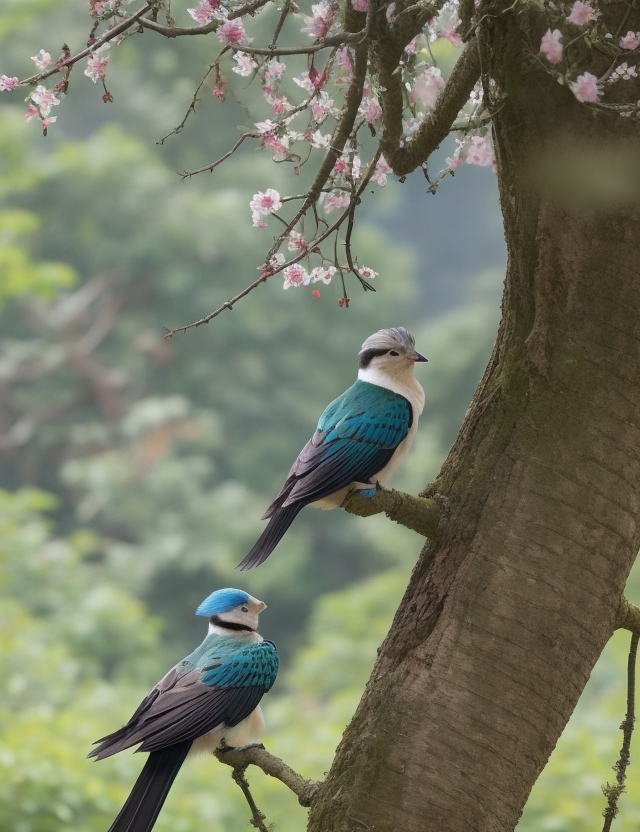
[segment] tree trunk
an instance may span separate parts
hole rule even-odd
[[[407,832],[514,829],[531,788],[555,745],[612,630],[621,594],[640,542],[640,241],[638,122],[587,107],[542,69],[534,53],[549,22],[521,12],[522,4],[503,4],[517,10],[483,17],[480,38],[486,93],[495,112],[494,131],[509,259],[501,323],[494,352],[460,432],[430,496],[437,492],[447,499],[437,538],[423,550],[359,707],[344,736],[326,784],[310,813],[310,832]],[[588,54],[588,70],[601,76],[611,59]],[[605,6],[605,16],[621,21],[626,3]],[[633,8],[623,30],[640,30],[640,14]],[[626,81],[625,98],[638,101],[640,93]]]

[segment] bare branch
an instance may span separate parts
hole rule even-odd
[[[393,67],[381,67],[380,82],[385,91],[382,94],[383,118],[383,134],[380,149],[397,176],[405,176],[421,165],[447,136],[459,112],[467,101],[472,90],[480,75],[480,64],[477,41],[473,37],[462,52],[445,87],[428,117],[423,122],[412,140],[402,144],[402,83],[400,75]]]
[[[265,824],[266,816],[258,808],[251,793],[248,781],[245,776],[246,767],[233,767],[232,778],[240,787],[248,803],[252,813],[252,819],[249,823],[261,832],[269,832],[268,828]]]
[[[618,803],[619,798],[625,791],[626,770],[630,762],[630,748],[635,720],[635,673],[637,650],[640,639],[640,633],[633,633],[630,645],[627,670],[627,708],[625,717],[620,727],[623,732],[623,742],[618,760],[613,768],[616,773],[616,785],[607,784],[601,788],[607,800],[607,807],[603,813],[604,817],[603,832],[610,832],[611,825],[619,810]]]
[[[241,145],[247,138],[259,138],[261,135],[253,132],[244,132],[230,149],[216,161],[202,168],[192,171],[184,171],[180,174],[183,180],[191,177],[203,172],[212,171],[220,164],[232,155]],[[164,142],[163,138],[160,143]]]
[[[348,512],[358,516],[365,517],[384,512],[388,518],[405,527],[413,530],[429,539],[433,538],[437,530],[441,514],[441,509],[436,499],[419,497],[403,492],[379,487],[377,493],[371,498],[362,497],[357,491],[352,491],[344,500],[341,507]]]
[[[254,765],[261,769],[264,773],[279,780],[297,795],[300,806],[310,807],[322,785],[322,781],[307,780],[296,772],[279,758],[273,755],[262,746],[254,746],[241,750],[231,748],[219,749],[214,753],[219,761],[234,768],[243,770],[249,765]]]

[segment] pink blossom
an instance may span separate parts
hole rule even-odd
[[[320,96],[313,101],[311,106],[313,118],[318,122],[323,120],[328,115],[338,115],[338,111],[334,106],[334,100],[330,98],[327,92],[323,91],[318,95]]]
[[[280,98],[272,98],[270,102],[274,112],[276,115],[280,115],[292,108],[285,96]]]
[[[345,208],[349,205],[350,199],[348,195],[340,192],[332,191],[324,196],[324,209],[327,214],[331,213],[333,210]]]
[[[289,235],[288,240],[288,250],[296,252],[305,251],[307,250],[307,246],[302,233],[292,230]]]
[[[440,36],[448,40],[453,46],[457,47],[461,47],[463,43],[461,36],[457,32],[454,26],[444,26],[440,31]]]
[[[327,268],[323,266],[318,266],[311,271],[310,278],[313,283],[320,281],[328,285],[337,271],[336,267],[332,266]]]
[[[10,91],[14,89],[19,83],[18,77],[9,77],[5,75],[0,75],[0,91]]]
[[[351,0],[351,4],[354,10],[361,12],[367,12],[369,9],[369,0]]]
[[[269,265],[272,271],[276,271],[278,269],[283,265],[285,261],[285,255],[279,252],[273,255],[272,255],[269,261]]]
[[[396,6],[396,2],[391,2],[387,7],[385,14],[386,20],[389,24],[393,22],[394,15]]]
[[[625,61],[615,69],[605,83],[611,84],[621,80],[629,80],[632,78],[638,77],[637,70],[635,66],[630,67],[626,61]]]
[[[417,77],[413,84],[412,91],[413,96],[425,106],[429,107],[433,107],[441,90],[445,88],[445,82],[439,69],[435,67],[429,67]]]
[[[298,287],[304,285],[308,285],[310,281],[310,277],[306,270],[301,265],[297,263],[287,267],[283,270],[284,282],[283,288],[286,289],[293,287]]]
[[[374,279],[379,276],[379,273],[370,268],[366,266],[359,266],[358,271],[360,275],[363,279],[368,280]]]
[[[378,123],[382,117],[382,109],[377,99],[375,98],[369,98],[364,101],[359,108],[359,112],[367,123],[372,124]]]
[[[276,156],[281,157],[285,156],[289,146],[289,138],[285,135],[280,138],[275,133],[268,133],[263,135],[261,142],[261,146],[265,147],[273,151]]]
[[[266,223],[259,218],[270,214],[280,209],[282,205],[280,195],[275,189],[267,189],[267,192],[259,192],[255,194],[250,202],[250,207],[252,211],[253,227],[266,227]]]
[[[314,289],[311,293],[313,297],[320,298],[321,296],[320,290]]]
[[[318,130],[317,130],[311,134],[308,139],[307,139],[314,148],[328,148],[330,145],[332,136],[329,134],[323,134]]]
[[[342,46],[337,51],[335,60],[335,64],[338,70],[338,76],[336,79],[337,84],[346,84],[351,83],[353,76],[353,71],[354,67],[352,54],[348,46]]]
[[[252,42],[253,38],[248,38],[241,19],[235,19],[233,20],[228,20],[224,23],[220,25],[216,31],[216,34],[220,42],[225,45],[231,45],[243,43],[248,43]]]
[[[251,75],[253,71],[258,65],[250,56],[243,52],[239,51],[232,56],[237,65],[231,70],[242,77],[247,77]]]
[[[581,26],[590,21],[596,20],[601,13],[596,10],[588,3],[582,2],[582,0],[576,0],[569,15],[566,19],[572,23]]]
[[[405,46],[404,51],[408,54],[415,54],[417,46],[417,41],[419,36],[416,36]]]
[[[283,76],[286,69],[286,64],[275,58],[268,61],[264,70],[264,74],[263,76],[265,83],[269,83],[274,80],[280,80]]]
[[[640,32],[634,32],[630,30],[627,34],[620,39],[619,43],[620,47],[626,50],[633,50],[637,49],[640,45]]]
[[[83,73],[95,83],[101,78],[104,78],[109,60],[109,56],[102,57],[99,53],[96,52],[91,55],[88,60],[86,68]]]
[[[327,0],[321,0],[320,3],[312,5],[312,16],[304,16],[304,21],[306,25],[301,30],[316,39],[321,39],[326,35],[333,22],[334,12]]]
[[[384,187],[387,183],[387,178],[390,173],[392,173],[392,169],[387,162],[383,154],[381,155],[378,161],[374,172],[371,178],[372,181],[382,187]]]
[[[36,65],[39,70],[44,70],[51,62],[51,55],[43,49],[41,49],[37,56],[32,56],[31,59]]]
[[[30,98],[37,106],[41,115],[45,117],[49,115],[52,106],[57,106],[60,102],[56,95],[51,91],[47,90],[43,85],[38,85],[35,91],[31,93]]]
[[[49,126],[57,121],[57,117],[56,116],[52,116],[41,120],[41,125],[46,134],[46,131]]]
[[[40,118],[40,114],[37,108],[34,104],[30,103],[24,116],[26,123],[30,122],[34,117]]]
[[[336,160],[334,167],[334,171],[339,174],[343,173],[347,170],[348,166],[346,161],[343,157]]]
[[[205,25],[211,21],[213,17],[213,9],[216,7],[208,1],[210,0],[202,0],[195,9],[191,8],[187,9],[188,14],[200,25]]]
[[[493,150],[484,137],[476,135],[471,137],[465,160],[466,164],[482,166],[490,166],[494,164],[495,158]]]
[[[551,64],[558,64],[562,59],[563,47],[560,42],[562,38],[562,33],[557,29],[552,32],[549,28],[542,38],[539,52],[540,51]]]
[[[598,85],[596,76],[587,72],[579,76],[574,83],[568,85],[578,101],[585,102],[597,102],[602,94],[602,90]]]

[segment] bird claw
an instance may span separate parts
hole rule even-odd
[[[369,499],[374,497],[378,492],[381,488],[380,484],[376,481],[373,488],[366,488],[358,490],[359,495],[365,498]]]

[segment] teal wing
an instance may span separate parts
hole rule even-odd
[[[100,759],[137,744],[140,751],[157,751],[182,742],[191,741],[223,725],[232,728],[252,713],[265,693],[272,687],[278,672],[278,656],[274,643],[267,640],[249,644],[238,638],[210,635],[200,647],[175,667],[156,685],[124,727],[98,741],[98,747],[89,754]]]
[[[359,380],[327,407],[320,418],[316,432],[300,454],[293,466],[282,490],[265,515],[269,518],[277,508],[301,502],[305,504],[326,497],[355,481],[367,482],[387,465],[397,448],[406,436],[413,421],[413,414],[410,402],[405,397],[384,388]]]

